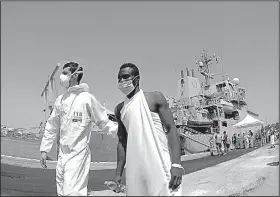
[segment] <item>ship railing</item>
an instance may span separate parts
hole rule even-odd
[[[211,120],[216,119],[220,118],[219,117],[218,113],[212,113],[208,114],[207,118]]]
[[[212,98],[214,99],[210,99],[206,101],[204,106],[203,107],[215,105],[219,105],[220,103],[220,98]]]
[[[236,93],[234,92],[230,98],[230,100],[238,100],[238,93]]]
[[[208,114],[207,118],[211,120],[214,119],[214,115],[212,114]]]
[[[243,96],[239,96],[239,101],[245,101],[245,98]]]
[[[217,92],[215,95],[216,98],[219,98],[223,96],[223,92]]]
[[[221,97],[225,100],[227,101],[234,100],[241,101],[245,101],[245,96],[239,93],[235,92],[234,91],[231,95],[229,91],[230,90],[225,90],[221,93],[223,93]]]
[[[222,97],[224,100],[229,101],[230,99],[230,94],[229,90],[226,90],[222,91]]]
[[[212,128],[213,133],[217,133],[219,130],[219,128]]]

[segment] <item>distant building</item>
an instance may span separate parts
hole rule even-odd
[[[7,127],[3,125],[1,125],[1,137],[6,137],[8,133]]]

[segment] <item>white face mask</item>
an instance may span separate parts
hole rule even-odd
[[[136,77],[135,78],[130,80],[124,81],[118,83],[118,89],[127,96],[128,95],[135,89],[135,87],[132,82],[133,82],[133,81]]]
[[[80,67],[81,66],[79,66],[74,73],[73,72],[70,76],[62,74],[60,76],[60,84],[65,88],[69,88],[70,84],[70,80],[72,76],[76,73],[81,73],[84,71],[78,71]]]
[[[70,76],[69,76],[62,74],[60,76],[60,83],[64,88],[68,88],[69,86]]]

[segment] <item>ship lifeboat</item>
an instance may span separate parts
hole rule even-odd
[[[229,114],[233,114],[232,113],[234,110],[233,104],[222,99],[221,100],[221,104],[225,113]]]

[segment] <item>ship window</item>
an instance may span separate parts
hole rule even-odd
[[[217,88],[217,92],[221,92],[221,87],[217,85],[216,88]]]
[[[227,122],[225,121],[223,121],[222,124],[223,127],[227,127]]]
[[[218,121],[213,121],[213,125],[214,127],[218,127],[219,126]]]
[[[224,88],[225,86],[226,88],[226,84],[224,83],[220,84],[217,84],[216,86],[217,92],[221,92]]]
[[[184,83],[184,79],[181,79],[181,84],[183,87]]]

